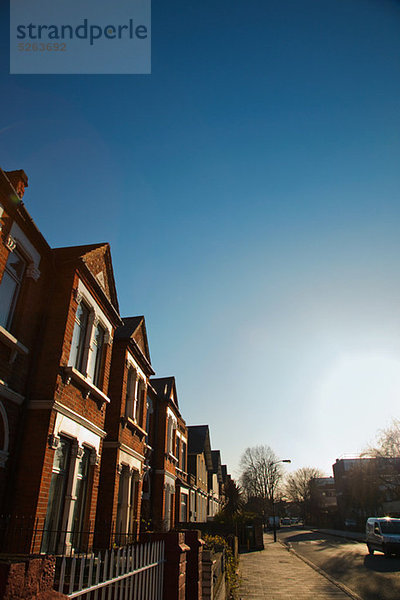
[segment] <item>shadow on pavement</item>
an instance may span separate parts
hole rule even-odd
[[[349,540],[343,538],[337,539],[339,538],[330,537],[327,541],[327,536],[321,533],[308,531],[302,532],[297,531],[292,535],[286,536],[285,541],[291,543],[313,541],[323,541],[325,544],[329,540],[329,544],[341,544]]]
[[[378,572],[396,572],[400,571],[400,560],[398,557],[394,558],[394,557],[387,558],[383,555],[377,555],[367,555],[364,559],[364,565],[367,569]]]
[[[292,545],[293,549],[354,591],[364,600],[400,600],[400,583],[399,579],[400,567],[400,559],[396,557],[386,558],[382,553],[377,553],[373,556],[369,555],[366,545],[342,538],[331,537],[318,532],[296,530],[284,535],[283,541]]]

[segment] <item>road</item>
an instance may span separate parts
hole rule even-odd
[[[376,552],[374,556],[369,555],[365,544],[310,531],[306,529],[290,527],[283,527],[278,532],[278,539],[286,543],[290,543],[292,547],[299,555],[303,556],[360,596],[364,600],[400,600],[400,558],[385,558],[382,553]]]

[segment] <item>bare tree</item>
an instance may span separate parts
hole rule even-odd
[[[312,492],[312,481],[316,478],[323,477],[323,473],[319,469],[311,467],[304,467],[297,470],[288,476],[286,480],[285,492],[288,499],[299,506],[303,519],[306,520],[310,515],[310,511]]]
[[[375,460],[375,486],[381,491],[386,490],[384,495],[386,501],[397,499],[400,494],[400,419],[393,418],[391,424],[386,428],[379,431],[376,440],[376,445],[372,444],[360,455],[365,458],[368,457]]]
[[[253,447],[248,447],[244,452],[241,458],[240,464],[242,472],[241,479],[241,484],[245,492],[248,499],[253,498],[258,498],[263,500],[265,504],[272,504],[277,498],[278,488],[283,476],[283,470],[278,458],[271,448],[265,445],[260,445]]]
[[[380,430],[377,436],[377,441],[376,445],[370,445],[363,454],[374,457],[397,458],[400,456],[400,419],[393,418],[390,426],[384,429]]]

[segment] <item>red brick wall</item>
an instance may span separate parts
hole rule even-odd
[[[44,293],[48,291],[49,276],[51,264],[50,251],[42,237],[32,225],[30,219],[25,216],[25,209],[9,203],[10,191],[7,185],[2,181],[0,187],[0,201],[5,209],[1,220],[2,226],[2,232],[0,238],[0,282],[3,276],[4,270],[10,251],[5,245],[12,225],[15,221],[42,257],[39,266],[41,274],[37,282],[31,278],[25,277],[20,291],[11,326],[10,331],[29,351],[29,355],[17,354],[14,362],[10,362],[11,350],[0,341],[0,377],[10,388],[25,397],[29,388],[37,354],[36,350],[43,323],[44,304],[43,299]],[[0,509],[4,512],[8,512],[13,504],[10,500],[12,491],[15,486],[16,466],[21,438],[23,407],[4,398],[0,399],[6,410],[9,429],[9,456],[5,468],[0,469]]]

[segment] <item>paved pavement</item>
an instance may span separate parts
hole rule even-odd
[[[241,582],[239,594],[239,600],[349,600],[349,596],[337,586],[289,551],[279,542],[273,543],[271,535],[265,534],[264,539],[265,550],[261,551],[251,552],[240,555],[240,570]]]
[[[318,532],[339,537],[343,537],[347,539],[355,540],[361,542],[365,542],[365,533],[351,531],[345,530],[347,531],[330,529],[310,528],[314,531],[318,531]]]

